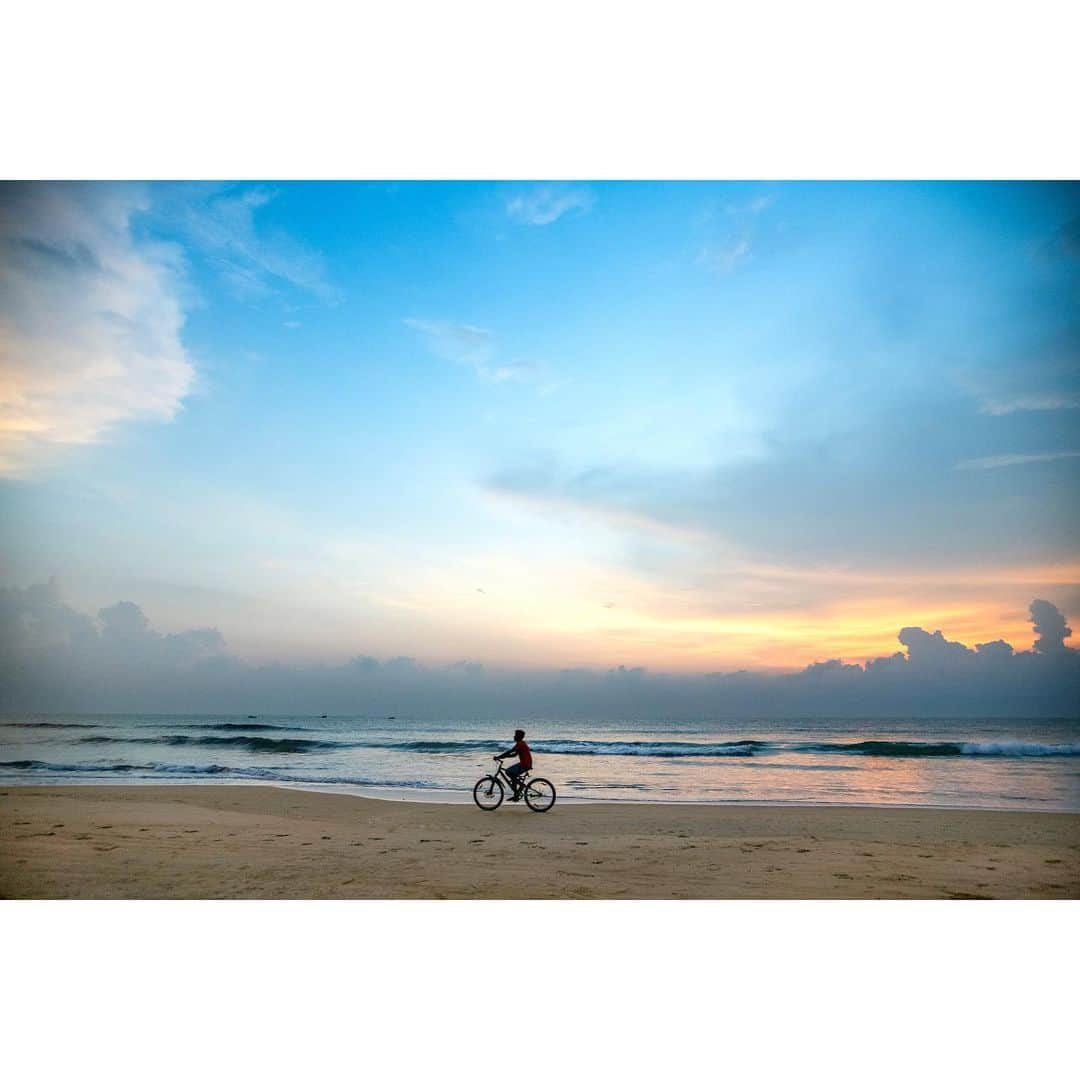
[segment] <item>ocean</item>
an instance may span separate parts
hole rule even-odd
[[[499,723],[426,717],[316,716],[25,715],[0,718],[0,784],[85,783],[273,783],[400,797],[470,801],[473,784],[492,767],[491,755],[509,747],[515,727],[524,727],[535,758],[534,773],[551,779],[563,800],[921,806],[1080,811],[1080,720],[952,719],[627,720],[620,722],[515,717]]]

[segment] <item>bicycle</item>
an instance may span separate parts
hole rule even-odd
[[[513,785],[500,760],[497,756],[498,767],[496,771],[481,778],[473,788],[473,797],[479,809],[493,811],[503,803],[505,793],[504,783],[513,790]],[[535,812],[545,812],[553,806],[556,800],[556,790],[553,784],[545,778],[539,777],[528,781],[529,772],[525,771],[519,778],[519,790],[527,806]]]

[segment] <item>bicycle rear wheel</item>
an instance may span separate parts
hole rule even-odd
[[[543,778],[538,778],[531,781],[526,788],[524,795],[525,800],[530,809],[537,812],[545,812],[553,806],[556,800],[556,793],[553,783]]]
[[[477,806],[483,810],[495,810],[501,805],[504,795],[502,784],[493,776],[484,776],[473,788],[473,797]]]

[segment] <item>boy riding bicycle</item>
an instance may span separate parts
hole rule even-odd
[[[524,740],[525,734],[524,730],[519,729],[514,732],[514,744],[512,748],[496,756],[496,760],[501,760],[512,757],[518,757],[518,762],[506,769],[506,773],[510,779],[513,789],[512,801],[519,801],[521,797],[521,784],[518,777],[531,770],[533,762],[530,749]]]

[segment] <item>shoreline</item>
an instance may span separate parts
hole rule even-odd
[[[470,805],[385,799],[264,784],[83,784],[0,787],[0,897],[13,898],[427,898],[698,898],[1080,899],[1080,813],[880,807],[601,802],[564,802],[539,815],[516,803],[487,814]]]
[[[164,782],[160,779],[82,779],[67,777],[44,781],[38,776],[33,783],[0,781],[0,790],[61,787],[82,788],[133,788],[248,787],[345,795],[355,798],[367,798],[383,801],[452,806],[474,806],[471,790],[340,783],[288,783],[272,780],[245,779],[179,778]],[[752,807],[806,809],[816,808],[866,810],[919,810],[967,813],[1080,814],[1080,809],[1059,809],[1029,806],[983,806],[919,803],[886,803],[753,800],[625,799],[570,795],[558,792],[558,805],[601,806]]]

